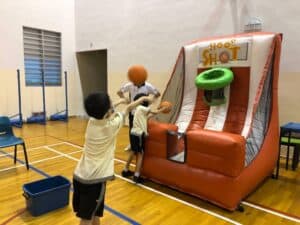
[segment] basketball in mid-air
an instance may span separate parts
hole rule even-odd
[[[224,52],[221,52],[219,56],[219,61],[220,59],[221,63],[228,63],[230,58],[230,56],[228,52],[226,51],[222,51]]]
[[[131,81],[134,85],[138,86],[144,84],[147,79],[147,70],[141,65],[134,65],[130,67],[127,74],[128,76],[129,81]]]
[[[165,107],[165,109],[161,112],[165,113],[169,113],[172,109],[172,103],[168,101],[162,101],[159,106],[158,109],[163,108],[161,107]]]

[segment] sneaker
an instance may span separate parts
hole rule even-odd
[[[127,171],[123,170],[121,174],[123,177],[129,177],[134,175],[134,172],[133,172],[129,170]]]
[[[143,183],[144,181],[144,179],[142,177],[138,176],[133,176],[133,181],[136,183]]]
[[[127,151],[131,150],[131,146],[129,145],[123,149],[126,151]]]

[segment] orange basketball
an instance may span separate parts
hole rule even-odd
[[[128,75],[128,79],[134,84],[138,86],[144,83],[146,83],[145,82],[147,78],[147,70],[141,65],[134,65],[130,67],[127,74]]]
[[[169,113],[172,109],[172,103],[168,101],[165,101],[161,102],[158,108],[159,109],[163,107],[167,107],[161,112],[165,113]]]
[[[226,51],[222,51],[219,56],[219,61],[220,59],[221,63],[228,63],[228,62],[230,58],[230,56],[228,52]]]

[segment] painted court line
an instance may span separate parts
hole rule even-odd
[[[64,157],[68,158],[72,160],[78,161],[80,160],[76,158],[69,155],[74,154],[80,152],[82,152],[82,149],[83,148],[78,146],[77,148],[81,148],[81,150],[75,151],[77,152],[67,153],[63,153],[56,150],[50,147],[45,146],[44,148],[50,151],[60,155],[60,157]],[[114,158],[114,161],[120,162],[124,164],[126,163],[126,161],[119,159]],[[130,165],[134,167],[137,165],[131,163]]]
[[[139,184],[139,186],[143,188],[158,194],[163,196],[181,203],[191,207],[199,210],[205,213],[213,216],[226,221],[233,224],[237,225],[241,225],[242,224],[235,221],[223,216],[213,212],[200,207],[194,205],[181,200],[172,196],[156,190],[146,186],[142,185]],[[78,159],[57,151],[48,147],[49,150],[55,152],[64,156],[67,158],[77,161],[79,161],[79,159]],[[128,182],[133,183],[135,183],[134,182],[119,175],[115,174],[115,176]],[[123,162],[125,161],[120,160],[117,161],[125,163]]]
[[[63,142],[64,144],[69,145],[70,145],[77,148],[82,150],[83,148],[83,146],[77,145],[70,142]],[[115,161],[123,163],[126,163],[126,161],[120,159],[114,158]],[[130,166],[135,167],[136,165],[132,163],[131,162]]]
[[[39,146],[40,147],[29,148],[25,150],[28,152],[38,149],[42,148],[46,146],[49,146],[50,147],[59,145],[66,144],[65,142],[62,142],[58,143],[49,145]],[[5,157],[11,153],[13,153],[13,151],[11,152],[5,152],[5,154],[1,154],[0,157],[1,159],[1,157]],[[23,151],[23,149],[19,150],[22,151]],[[1,147],[0,149],[2,149]]]
[[[283,212],[276,211],[273,209],[269,209],[264,206],[260,206],[256,204],[245,201],[242,201],[241,203],[248,206],[264,212],[269,213],[276,216],[289,220],[300,223],[300,218],[299,220],[296,216],[284,214]],[[160,193],[164,195],[166,195],[165,193],[161,192],[158,191],[149,187],[142,185],[139,184],[139,186],[143,187],[149,190],[153,190],[155,192]],[[191,204],[182,200],[178,199],[178,201],[182,202],[181,203],[189,205],[194,208],[197,208],[198,206]],[[133,183],[132,181],[116,174],[115,175],[115,176],[127,181],[131,183]],[[122,163],[126,163],[127,162],[119,159],[114,159],[114,160]],[[72,146],[80,148],[80,146],[77,146],[71,143],[70,144]],[[69,144],[69,143],[70,142],[65,142],[65,144]],[[178,198],[174,198],[176,197],[170,196],[175,199],[174,200]],[[135,167],[135,165],[133,164],[134,165],[130,164]],[[205,210],[207,209],[202,209]]]
[[[72,160],[78,161],[80,160],[76,158],[71,156],[68,154],[62,153],[50,147],[46,146],[45,149],[46,149],[57,154]]]
[[[50,157],[39,160],[37,160],[29,163],[32,165],[42,162],[48,161],[50,160],[64,157],[64,155],[59,155],[51,157]],[[25,165],[23,164],[19,164],[19,165],[8,167],[0,170],[0,172],[5,171],[6,171],[17,168],[21,167],[25,167]],[[68,154],[74,154],[80,152],[82,152],[82,150],[80,150],[76,151]],[[11,154],[7,154],[4,156],[9,156],[7,157],[11,156]],[[44,149],[48,150],[45,146]]]
[[[254,203],[251,203],[246,201],[242,201],[241,203],[255,209],[266,212],[279,217],[296,222],[300,223],[300,219],[296,218],[296,216],[284,214],[284,213],[278,211],[274,211],[274,209],[269,209],[264,206],[260,206]],[[200,210],[201,211],[205,211],[206,212],[206,209],[201,208],[197,206],[182,200],[176,198],[170,195],[168,195],[162,192],[157,191],[157,190],[144,185],[139,184],[137,185],[146,189],[162,195],[172,199],[181,203]],[[131,183],[136,184],[131,180],[127,179],[119,175],[115,174],[115,176],[119,178],[127,181]],[[119,162],[123,162],[124,163],[122,160],[118,160]],[[209,214],[208,212],[212,212],[210,211],[207,212]]]
[[[69,155],[74,154],[82,151],[82,146],[76,145],[72,143],[66,142],[61,142],[56,144],[34,148],[35,149],[40,148],[44,148],[50,151],[54,152],[59,155],[57,156],[36,161],[30,164],[35,164],[44,161],[50,160],[56,158],[65,157],[75,161],[79,161],[80,160],[76,158]],[[256,209],[263,211],[282,218],[296,222],[300,223],[300,220],[292,215],[287,215],[283,213],[278,211],[274,211],[274,209],[269,209],[264,206],[256,205],[258,204],[248,202],[246,201],[242,201],[242,205],[243,204]],[[199,210],[209,214],[211,213],[216,214],[214,213],[182,200],[176,198],[172,196],[143,185],[138,184],[140,185],[139,186],[154,192],[162,195],[169,198]],[[81,150],[65,154],[58,151],[50,147],[53,146],[60,145],[63,144],[70,145],[77,148]],[[116,174],[115,175],[115,176],[128,182],[133,183],[135,183],[130,180],[122,177]],[[124,160],[116,159],[114,159],[115,161],[123,163],[123,164],[126,163]],[[4,171],[13,168],[23,166],[23,165],[13,167],[9,168],[0,170],[0,171]],[[233,220],[233,224],[238,223],[236,224],[241,224]],[[134,166],[136,165],[132,164],[130,165]],[[228,219],[229,218],[225,217],[224,218]],[[217,214],[218,215],[222,217],[221,215]]]
[[[70,145],[77,148],[82,149],[83,147],[84,146],[77,145],[70,142],[61,142],[67,145]],[[50,147],[51,147],[51,146],[50,145]]]
[[[79,160],[75,158],[70,156],[70,155],[78,153],[83,151],[82,150],[82,147],[76,146],[79,150],[80,148],[81,150],[76,151],[65,154],[57,151],[47,146],[40,146],[42,147],[33,148],[29,150],[41,149],[45,149],[55,153],[59,155],[51,157],[50,157],[39,160],[34,161],[30,161],[30,164],[33,165],[43,162],[59,158],[66,157],[72,160]],[[25,166],[24,164],[21,164],[17,165],[1,169],[0,168],[0,172],[6,171],[22,167],[26,167]],[[0,155],[1,158],[3,156],[8,157],[12,155],[9,153],[4,153]],[[125,162],[124,160],[114,159],[116,161],[120,162],[124,164]],[[60,144],[50,145],[53,146],[64,144],[69,144],[67,143],[61,143]],[[135,167],[135,164],[129,164],[134,167]]]
[[[141,225],[141,224],[137,222],[123,214],[117,211],[106,205],[104,205],[104,208],[108,211],[115,215],[116,216],[133,225]],[[52,177],[43,171],[37,168],[30,165],[29,164],[30,169],[31,169],[40,174],[46,177]],[[25,162],[21,160],[17,159],[18,162],[24,164],[25,164]],[[4,154],[7,152],[5,152],[1,150],[0,149],[0,153]],[[13,158],[13,156],[11,155],[7,155],[7,157]],[[65,156],[65,154],[60,154],[63,156]],[[77,160],[76,158],[72,157],[70,158],[72,158]],[[13,220],[15,218],[14,216]],[[71,190],[72,192],[72,189]],[[6,223],[7,225],[7,222]]]
[[[115,176],[123,180],[141,187],[142,188],[150,191],[163,196],[170,199],[180,203],[187,206],[191,207],[205,213],[217,218],[233,224],[238,225],[242,225],[242,224],[238,222],[221,215],[213,212],[213,211],[208,210],[192,204],[185,201],[179,199],[175,197],[159,191],[157,190],[141,184],[137,184],[135,183],[131,180],[123,177],[119,175],[115,174]]]
[[[268,209],[264,206],[260,206],[254,203],[251,203],[246,201],[242,201],[242,204],[255,208],[259,210],[261,210],[269,213],[276,216],[281,217],[285,219],[290,220],[295,222],[300,223],[300,219],[298,219],[295,217],[283,214],[283,213],[276,211],[275,211],[272,209]]]

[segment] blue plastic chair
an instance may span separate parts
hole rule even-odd
[[[9,146],[14,146],[14,162],[16,165],[17,155],[17,145],[22,145],[23,147],[25,159],[27,170],[29,169],[28,159],[27,155],[26,148],[25,144],[22,138],[19,138],[14,135],[10,121],[8,117],[4,116],[0,116],[0,148],[11,147]]]

